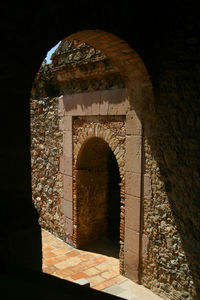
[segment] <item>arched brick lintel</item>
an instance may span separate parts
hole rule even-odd
[[[124,159],[125,154],[125,150],[124,147],[119,147],[116,142],[114,137],[111,137],[111,135],[106,136],[103,130],[101,134],[100,134],[88,136],[86,131],[86,134],[83,129],[82,136],[84,140],[83,143],[76,147],[76,153],[78,153],[77,158],[75,161],[75,163],[76,167],[77,167],[79,160],[81,156],[82,151],[87,143],[87,142],[93,138],[99,138],[103,141],[107,143],[109,147],[112,151],[116,158],[118,165],[121,179],[122,178],[124,177],[124,165],[125,157]]]

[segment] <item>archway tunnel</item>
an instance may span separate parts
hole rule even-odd
[[[120,185],[121,180],[118,165],[115,156],[107,143],[103,139],[94,137],[88,140],[82,147],[78,159],[76,173],[77,209],[76,213],[77,215],[77,243],[78,247],[81,247],[96,240],[103,239],[108,239],[119,245],[120,212]]]

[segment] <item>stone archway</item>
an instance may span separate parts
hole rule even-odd
[[[82,147],[78,156],[76,171],[76,198],[77,206],[76,204],[77,216],[77,246],[79,247],[90,242],[103,238],[108,238],[119,243],[120,213],[120,187],[119,185],[121,181],[117,161],[112,151],[107,143],[102,138],[94,137],[87,140]]]
[[[120,269],[122,273],[138,282],[141,265],[140,265],[143,247],[142,224],[142,218],[141,214],[144,196],[149,198],[151,191],[150,176],[143,176],[143,126],[147,124],[149,113],[153,106],[152,86],[146,68],[137,53],[125,42],[112,34],[96,30],[77,32],[63,40],[60,46],[63,50],[70,40],[76,39],[76,43],[87,43],[99,50],[106,56],[112,66],[109,70],[110,74],[114,72],[122,77],[123,86],[114,85],[101,88],[70,92],[62,88],[71,77],[72,72],[67,69],[64,62],[68,61],[68,57],[60,57],[63,63],[59,64],[55,57],[53,64],[54,80],[50,83],[57,84],[61,89],[58,101],[58,115],[60,119],[60,128],[63,134],[63,152],[60,158],[60,169],[63,176],[63,195],[61,196],[60,207],[63,223],[62,228],[64,232],[66,241],[76,246],[79,244],[78,229],[78,218],[76,184],[76,163],[79,152],[83,144],[87,139],[95,136],[101,138],[109,144],[117,160],[122,181],[121,194],[120,244],[121,248],[120,252],[121,262]],[[84,81],[85,73],[91,78],[99,79],[100,75],[104,76],[108,71],[107,64],[99,62],[98,67],[90,69],[77,68],[74,77]],[[118,129],[119,122],[123,123],[124,131],[121,136]],[[120,148],[122,143],[124,146],[122,151]],[[78,121],[80,125],[74,126]]]
[[[125,210],[125,169],[125,116],[83,116],[73,118],[72,149],[73,147],[73,164],[72,168],[73,172],[73,201],[73,210],[72,214],[73,224],[73,244],[77,247],[92,240],[103,237],[113,238],[116,243],[119,247],[120,268],[120,272],[124,274],[124,258]],[[98,212],[98,221],[90,221],[95,218],[93,214],[88,220],[92,206],[97,198],[101,208]],[[90,203],[86,209],[84,203]],[[99,223],[102,226],[98,232]],[[94,226],[89,225],[90,222],[94,224]]]
[[[152,84],[147,70],[142,60],[135,50],[130,47],[125,41],[110,33],[99,30],[84,30],[72,34],[64,39],[63,42],[73,40],[85,43],[101,51],[108,59],[114,68],[119,73],[122,78],[125,88],[124,90],[114,90],[89,93],[83,93],[75,95],[64,95],[60,100],[60,114],[66,118],[77,116],[100,116],[117,116],[121,115],[125,116],[126,137],[125,146],[126,155],[122,158],[123,155],[118,159],[122,161],[123,167],[119,163],[119,168],[123,169],[122,194],[123,204],[121,210],[124,219],[120,223],[120,242],[121,246],[120,253],[121,258],[120,263],[120,269],[121,273],[137,282],[141,280],[141,257],[145,255],[148,242],[146,236],[142,234],[143,228],[143,201],[144,197],[151,197],[151,180],[149,175],[144,174],[144,144],[144,131],[148,134],[149,127],[151,129],[154,112],[154,100]],[[76,244],[77,229],[76,220],[76,215],[73,215],[73,224],[70,220],[69,232],[73,237],[73,243]],[[81,143],[75,143],[73,150],[68,151],[65,146],[67,142],[64,142],[64,156],[73,156],[72,152],[77,152],[80,148]],[[104,134],[105,140],[111,138],[105,129],[98,131],[97,126],[96,131],[100,137]],[[65,79],[64,73],[60,73],[59,77],[63,82]],[[117,157],[119,149],[117,145],[113,152]],[[76,200],[73,200],[73,214],[76,208]],[[87,138],[89,134],[89,131],[84,133]],[[68,139],[69,132],[63,137]],[[74,178],[73,180],[73,190],[74,188]],[[109,143],[112,150],[112,144]],[[71,229],[73,225],[73,234]]]

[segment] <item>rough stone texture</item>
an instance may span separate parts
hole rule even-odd
[[[133,65],[137,70],[137,62],[139,66],[139,59],[134,60],[134,64],[131,66],[133,58],[130,58],[130,64],[124,67],[122,59],[122,64],[116,56],[112,59],[119,67],[120,71],[128,77],[127,72],[135,74],[124,82],[128,88],[132,105],[136,108],[139,119],[128,116],[129,124],[127,128],[129,152],[135,160],[138,173],[134,172],[133,166],[127,164],[126,176],[128,176],[126,194],[140,198],[141,194],[140,184],[143,184],[143,220],[141,220],[142,230],[140,239],[143,246],[141,250],[142,262],[138,262],[138,256],[133,250],[139,245],[127,244],[126,253],[125,268],[131,272],[134,279],[141,264],[141,282],[156,292],[174,299],[195,299],[195,292],[194,285],[198,285],[199,276],[198,263],[198,211],[196,195],[197,191],[192,189],[193,181],[199,186],[198,158],[198,148],[196,142],[198,130],[189,131],[199,126],[197,115],[198,111],[194,112],[185,99],[189,100],[180,80],[173,75],[173,70],[166,70],[159,79],[154,78],[155,82],[158,82],[154,109],[149,90],[144,88],[148,79],[143,68],[137,73],[133,69]],[[144,159],[144,177],[140,177],[140,163],[136,158],[141,159],[140,152],[140,145],[131,151],[131,140],[136,142],[138,138],[133,136],[141,135],[142,131],[141,120],[143,120],[145,143],[143,151]],[[69,78],[62,69],[58,69],[59,83],[55,88],[65,92],[66,80],[71,85]],[[77,68],[80,83],[85,75],[87,79],[83,84],[82,91],[88,91],[89,69],[81,74]],[[91,43],[98,44],[99,33],[93,36],[88,31],[83,34],[79,33],[80,38],[91,39]],[[105,113],[120,114],[117,106],[109,104],[103,108]],[[73,146],[77,156],[84,140],[84,135],[79,135],[80,142]],[[101,137],[102,131],[97,127],[92,128],[94,135]],[[81,90],[77,83],[77,90],[66,87],[70,93]],[[64,107],[60,107],[59,116],[65,116]],[[129,230],[129,236],[131,241],[136,232]],[[183,82],[187,83],[189,79],[182,74]],[[179,66],[184,67],[181,58],[177,61]],[[111,38],[108,34],[104,41],[109,42]],[[177,98],[176,90],[181,96],[183,101]],[[95,79],[90,90],[95,89]],[[76,234],[77,225],[74,225],[74,234]],[[100,85],[98,80],[99,89],[107,85]],[[115,147],[116,158],[119,155]],[[144,101],[141,108],[139,101]],[[110,145],[114,147],[115,140]],[[192,197],[192,203],[187,202]],[[124,254],[124,244],[121,248]],[[138,111],[142,111],[142,118]],[[77,205],[73,201],[75,210]],[[72,225],[69,221],[71,233]],[[198,100],[195,93],[194,99]],[[90,114],[91,108],[86,113]],[[159,58],[165,64],[163,58]],[[165,69],[165,65],[159,68]],[[142,80],[136,80],[141,76]],[[113,85],[108,84],[111,89]],[[67,145],[63,148],[69,149]],[[194,276],[191,277],[191,270]],[[89,135],[85,132],[85,137]],[[137,266],[136,271],[133,266]]]
[[[70,41],[64,40],[52,56],[53,62],[52,64],[42,64],[37,74],[32,86],[32,97],[36,99],[41,97],[58,96],[66,93],[71,94],[83,92],[89,92],[97,90],[101,90],[123,88],[124,84],[118,69],[113,66],[105,56],[99,51],[87,44],[79,42],[75,40]]]
[[[6,275],[7,269],[4,265],[11,267],[17,264],[18,268],[41,269],[41,239],[39,234],[33,238],[32,226],[37,226],[37,215],[31,205],[29,105],[29,92],[34,77],[47,51],[63,37],[79,30],[99,28],[101,32],[92,29],[90,34],[84,35],[84,41],[89,36],[91,45],[95,46],[93,42],[96,36],[96,48],[100,50],[110,58],[118,57],[122,65],[131,72],[131,66],[130,53],[125,46],[118,37],[127,42],[139,54],[147,68],[152,82],[155,98],[154,115],[147,105],[147,113],[143,120],[152,116],[158,125],[158,131],[152,149],[153,156],[158,163],[178,231],[180,235],[198,295],[196,299],[200,299],[200,288],[199,255],[200,251],[199,200],[200,189],[199,172],[200,159],[199,155],[200,109],[199,101],[200,79],[199,33],[200,23],[199,14],[196,1],[174,1],[170,3],[138,1],[133,3],[134,7],[130,10],[130,1],[118,2],[111,4],[102,0],[97,11],[95,2],[87,1],[81,4],[76,1],[66,2],[53,1],[51,5],[47,5],[43,2],[25,5],[18,2],[4,2],[0,20],[2,33],[1,62],[1,134],[2,145],[0,149],[2,213],[1,222],[1,259]],[[24,278],[25,285],[17,285],[12,294],[33,293],[37,297],[39,293],[37,288],[31,289]],[[52,287],[56,280],[52,280],[45,292],[50,294],[57,289]],[[88,291],[87,295],[82,291],[85,297],[98,299],[98,295]],[[140,73],[139,66],[135,63],[134,74]],[[10,282],[13,278],[9,275],[7,288],[10,292]],[[116,34],[109,41],[107,38],[107,33]],[[143,98],[138,100],[143,108],[146,104]],[[127,73],[122,71],[123,78],[129,77]],[[25,275],[26,280],[32,280],[30,276]],[[69,284],[67,294],[72,293]],[[170,154],[176,152],[175,160]],[[135,81],[130,79],[130,84],[135,85]],[[187,295],[180,292],[179,298]],[[120,44],[124,46],[124,51],[121,51]],[[142,91],[147,95],[145,86]],[[41,278],[40,287],[44,286]],[[106,54],[110,48],[110,56]],[[190,294],[189,299],[195,298]]]
[[[93,116],[89,117],[74,117],[73,128],[73,158],[74,182],[73,186],[74,208],[73,212],[74,220],[74,235],[73,239],[76,246],[87,241],[106,235],[107,227],[107,217],[106,219],[107,203],[106,199],[107,195],[108,185],[107,153],[109,153],[109,146],[115,156],[118,164],[121,179],[120,188],[120,200],[121,204],[120,211],[120,269],[122,274],[124,271],[123,263],[124,265],[124,238],[125,216],[124,209],[125,189],[124,185],[125,145],[125,118],[122,116]],[[83,152],[88,142],[94,139],[102,141],[99,145],[93,146],[96,155],[92,153],[90,149],[85,153]],[[103,146],[102,151],[98,152],[98,148]],[[94,180],[98,184],[94,186]],[[83,228],[83,224],[88,224]],[[84,157],[82,158],[82,153],[84,153]],[[94,223],[95,220],[100,223]],[[98,172],[98,179],[96,172]],[[84,206],[86,202],[88,205]],[[89,170],[86,169],[90,166]]]
[[[60,210],[61,200],[63,196],[63,180],[62,175],[59,171],[59,161],[63,151],[63,135],[59,128],[58,103],[58,98],[41,98],[37,100],[31,100],[31,152],[32,174],[32,178],[33,202],[40,216],[39,221],[40,225],[65,241],[64,221],[65,222],[63,215]]]
[[[151,288],[155,292],[171,299],[192,299],[191,297],[195,296],[195,293],[192,279],[182,242],[175,223],[174,217],[172,212],[167,194],[165,185],[161,176],[158,164],[152,155],[149,139],[145,137],[145,175],[149,176],[151,180],[152,196],[144,196],[143,211],[144,209],[143,226],[143,232],[145,236],[145,241],[143,241],[145,253],[143,253],[142,266],[142,284]]]

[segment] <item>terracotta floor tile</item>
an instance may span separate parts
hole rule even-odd
[[[80,272],[72,275],[70,276],[75,280],[82,278],[87,278],[88,277],[87,274],[83,273],[84,272]]]
[[[64,255],[68,258],[78,256],[80,255],[81,256],[79,252],[76,250],[72,251],[71,251]]]
[[[45,265],[50,266],[55,264],[58,263],[57,259],[55,258],[48,258],[50,259],[45,259],[44,261]]]
[[[43,252],[43,257],[44,255],[45,259],[47,258],[51,258],[56,256],[55,253],[54,253],[50,251],[46,252]]]
[[[48,266],[47,268],[43,268],[43,271],[44,273],[53,274],[57,271],[59,270],[53,265],[54,266]]]
[[[114,266],[114,267],[119,264],[119,260],[117,259],[110,258],[107,262],[110,266]]]
[[[126,280],[126,277],[125,277],[121,275],[120,276],[118,272],[118,276],[117,274],[116,279],[119,281],[117,282],[122,281]]]
[[[93,258],[95,257],[91,254],[81,254],[80,256],[81,260],[86,261],[95,259]]]
[[[95,275],[97,276],[90,277],[89,279],[91,286],[92,287],[103,282],[104,281],[106,280],[99,275]]]
[[[119,263],[118,265],[112,266],[111,267],[112,270],[118,273],[116,274],[119,274]]]
[[[70,276],[65,277],[66,280],[73,282],[75,280]]]
[[[98,263],[102,263],[107,260],[107,258],[102,256],[101,256],[94,258],[94,261]]]
[[[91,276],[96,275],[100,273],[101,272],[94,267],[93,267],[91,268],[90,268],[84,271],[88,276]]]
[[[44,242],[45,239],[45,243],[43,242],[43,268],[44,272],[63,278],[70,281],[73,281],[80,278],[85,278],[87,277],[93,287],[100,290],[105,288],[121,280],[118,276],[119,276],[119,260],[109,256],[99,254],[94,252],[75,249],[60,240],[49,233],[42,230],[42,237]],[[113,276],[116,276],[116,280],[113,282]]]
[[[115,277],[116,278],[114,278],[107,280],[106,279],[106,283],[108,287],[115,284],[121,280],[119,279]]]
[[[103,290],[110,287],[114,285],[113,289],[114,288],[121,285],[124,287],[124,282],[128,281],[128,286],[132,286],[131,288],[138,291],[141,295],[141,298],[136,299],[159,299],[155,295],[151,296],[143,297],[144,293],[143,288],[141,291],[141,286],[137,287],[137,285],[132,283],[132,282],[121,275],[119,275],[119,260],[115,258],[110,255],[102,255],[96,252],[88,251],[78,250],[68,245],[46,231],[42,229],[43,267],[43,272],[72,282],[80,278],[87,278],[90,283],[92,288],[99,290]],[[128,291],[130,295],[130,289],[127,288],[127,293]],[[149,290],[145,290],[145,293],[149,293]],[[125,296],[123,293],[123,299]]]
[[[46,252],[44,253],[54,250],[54,248],[48,245],[45,247],[43,245],[43,252]]]
[[[80,263],[81,267],[84,268],[84,269],[93,267],[97,265],[95,262],[91,261],[84,261]]]
[[[117,276],[118,274],[115,272],[110,271],[106,271],[106,272],[101,273],[101,276],[106,279],[111,279]]]
[[[55,254],[53,255],[56,255],[67,254],[67,253],[66,249],[59,248],[59,249],[52,250],[51,252]]]
[[[63,268],[74,266],[80,263],[82,261],[77,257],[71,257],[73,258],[63,261],[62,261],[54,265],[59,269],[65,269]]]
[[[58,276],[62,276],[62,278],[64,278],[72,274],[73,273],[71,269],[69,268],[64,268],[66,269],[56,271],[56,273]]]
[[[71,269],[73,273],[77,273],[84,270],[83,269],[81,266],[81,262],[80,264],[78,264],[74,266],[71,267]]]
[[[105,262],[98,264],[96,267],[98,270],[103,271],[109,270],[109,266],[107,262]]]
[[[55,258],[57,261],[58,262],[67,260],[67,259],[65,255],[57,255],[59,256],[55,256]]]
[[[108,287],[105,282],[103,282],[99,284],[93,286],[94,289],[98,290],[102,290]]]

